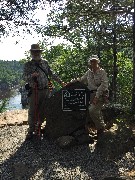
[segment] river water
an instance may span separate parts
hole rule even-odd
[[[13,97],[10,98],[8,103],[6,107],[7,110],[13,110],[18,109],[22,109],[21,100],[21,94],[20,93],[16,93]]]
[[[9,99],[6,106],[6,110],[10,110],[9,111],[11,110],[22,109],[21,100],[21,95],[19,91],[17,90],[12,91],[14,92],[9,91],[8,93],[8,91],[4,92],[4,91],[0,93],[0,100],[2,100],[6,98],[8,98]]]

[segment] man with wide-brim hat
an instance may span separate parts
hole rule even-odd
[[[42,52],[43,50],[42,48],[41,50],[39,44],[32,44],[31,47],[30,51],[38,51]]]
[[[43,49],[40,48],[39,44],[32,44],[31,47],[30,51],[32,59],[35,61],[40,61],[41,59],[41,54],[43,50]]]
[[[63,86],[65,85],[63,81],[52,71],[47,61],[48,60],[43,60],[41,56],[43,49],[40,48],[39,44],[32,44],[31,47],[30,51],[32,59],[32,60],[25,63],[24,67],[24,71],[23,76],[25,81],[28,83],[31,90],[31,93],[29,97],[29,104],[28,119],[28,123],[29,127],[27,137],[26,135],[26,139],[33,139],[31,138],[35,137],[34,132],[38,130],[36,129],[35,128],[35,120],[37,125],[38,122],[37,121],[37,118],[40,122],[41,124],[44,120],[44,112],[42,112],[44,108],[44,101],[48,98],[50,91],[48,86],[49,80],[49,76]]]

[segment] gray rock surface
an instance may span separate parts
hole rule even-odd
[[[80,110],[82,111],[77,110],[71,111],[63,111],[62,106],[62,90],[75,89],[86,89],[87,91],[87,87],[84,85],[78,82],[77,82],[63,88],[59,91],[54,94],[51,98],[46,101],[45,106],[43,112],[45,113],[46,121],[45,133],[47,134],[49,138],[54,138],[54,139],[62,136],[66,136],[71,134],[79,129],[83,128],[85,127],[86,111],[87,110]]]

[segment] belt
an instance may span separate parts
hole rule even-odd
[[[49,88],[47,87],[43,88],[38,88],[38,90],[44,90]]]
[[[90,90],[90,93],[93,93],[97,91],[98,90]]]

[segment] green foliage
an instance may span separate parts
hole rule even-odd
[[[37,30],[45,36],[54,37],[63,37],[70,42],[76,47],[80,49],[85,45],[89,47],[89,50],[96,51],[96,55],[100,50],[104,49],[108,50],[113,47],[114,34],[118,35],[117,36],[117,42],[120,48],[126,46],[131,46],[132,38],[132,28],[133,18],[132,20],[133,1],[131,0],[119,1],[119,4],[114,1],[109,1],[111,2],[101,0],[99,1],[91,1],[83,0],[85,1],[71,0],[73,1],[67,0],[63,7],[61,2],[56,6],[52,6],[52,10],[48,16],[48,20],[46,24],[41,27],[38,26]],[[91,42],[94,46],[90,47]]]
[[[123,57],[123,53],[119,52],[121,53],[118,53],[118,67],[117,84],[117,93],[118,101],[122,103],[122,104],[129,105],[131,104],[131,100],[132,88],[133,70],[133,65],[131,59],[125,58]]]
[[[19,84],[22,77],[23,66],[20,62],[16,61],[6,61],[0,60],[0,88],[3,88],[4,86],[9,87],[13,87],[11,86],[17,85]]]
[[[86,47],[82,48],[81,50],[77,48],[69,46],[69,45],[66,46],[62,44],[58,44],[57,46],[51,46],[50,50],[43,47],[44,51],[43,52],[43,59],[46,59],[54,72],[59,75],[60,78],[65,82],[69,82],[71,79],[76,78],[81,76],[87,71],[88,67],[88,58],[91,54],[90,53]],[[127,106],[130,105],[131,101],[132,81],[132,73],[133,67],[131,59],[127,57],[125,57],[125,51],[120,51],[122,52],[118,52],[117,59],[118,57],[117,68],[118,73],[117,78],[117,90],[116,88],[117,101],[114,103],[120,103]],[[101,67],[102,67],[107,71],[109,79],[109,83],[111,84],[112,83],[113,73],[113,53],[111,48],[109,51],[105,51],[105,50],[100,52]],[[56,89],[60,89],[60,85],[53,81],[54,86],[55,85]],[[29,58],[31,57],[27,57],[27,61]],[[130,52],[129,55],[131,55]]]
[[[124,84],[124,74],[122,68],[124,65],[124,72],[131,68],[126,65],[127,59],[131,59],[132,55],[131,45],[133,41],[132,31],[133,21],[133,0],[128,0],[116,2],[117,1],[106,1],[102,0],[96,1],[89,1],[85,0],[81,1],[75,0],[67,0],[65,4],[58,3],[58,6],[53,6],[52,10],[48,16],[48,22],[40,27],[36,30],[44,36],[53,37],[62,37],[72,43],[73,48],[78,50],[76,57],[77,59],[74,58],[70,59],[71,55],[67,58],[65,57],[57,60],[57,64],[55,67],[55,69],[59,68],[59,72],[63,73],[63,77],[67,73],[66,68],[64,72],[63,70],[67,62],[69,65],[67,80],[71,77],[75,77],[82,74],[86,69],[83,65],[86,64],[86,59],[92,54],[97,54],[103,63],[101,63],[108,73],[111,87],[112,100],[116,102],[123,102],[121,98],[125,98],[124,102],[125,104],[128,99],[128,103],[131,103],[131,85],[128,83],[127,88],[125,83],[129,81],[132,85],[131,81],[132,75],[130,74],[128,78]],[[122,52],[124,57],[120,59],[124,62],[120,63],[118,57],[120,52]],[[125,93],[127,96],[127,100],[124,96]],[[82,65],[80,69],[78,63]],[[83,60],[85,63],[81,64]],[[64,61],[66,58],[66,63]],[[60,67],[61,61],[62,65]]]
[[[53,46],[48,50],[44,51],[43,57],[48,60],[49,63],[54,72],[55,72],[61,77],[64,82],[68,82],[69,81],[73,78],[78,78],[76,77],[80,76],[86,71],[87,67],[87,60],[86,55],[84,50],[82,51],[76,48],[72,48],[69,46],[65,46],[61,44],[62,45]]]
[[[0,101],[0,113],[4,112],[6,110],[6,106],[8,102],[8,99],[3,99],[5,100]]]
[[[0,1],[0,21],[2,22],[0,25],[0,34],[9,34],[9,32],[13,31],[15,35],[20,35],[18,28],[19,27],[24,25],[23,32],[30,33],[30,27],[36,25],[36,22],[34,21],[32,16],[30,16],[32,12],[33,11],[37,8],[39,1],[40,0],[27,0],[29,1],[23,0],[3,0],[5,1]],[[47,3],[44,3],[44,9],[46,4]]]
[[[116,98],[117,98],[115,103],[118,103],[129,106],[131,104],[132,94],[132,88],[133,70],[133,63],[131,57],[131,49],[128,48],[128,56],[127,53],[127,49],[121,49],[121,51],[117,53],[117,66],[115,70],[117,71],[116,87],[115,92],[116,90]],[[113,81],[113,53],[111,48],[110,51],[102,51],[101,54],[102,57],[101,62],[102,67],[107,71],[109,79],[110,87],[111,89],[111,85]]]
[[[53,46],[49,49],[45,48],[44,58],[47,59],[52,69],[61,77],[63,81],[67,82],[74,78],[82,75],[87,69],[87,60],[89,56],[93,54],[97,54],[101,60],[101,65],[107,72],[109,77],[109,81],[112,89],[114,100],[119,103],[129,104],[131,103],[132,73],[132,66],[131,59],[132,55],[131,44],[133,40],[132,35],[133,15],[133,1],[131,0],[119,1],[118,3],[115,1],[110,1],[110,2],[102,0],[96,1],[89,1],[85,0],[81,1],[75,0],[68,0],[63,4],[61,3],[65,1],[58,1],[57,6],[55,4],[52,4],[52,10],[48,17],[47,23],[37,28],[38,33],[40,33],[45,37],[62,37],[72,43],[72,47],[68,46],[66,47],[63,45]],[[126,73],[130,74],[125,77]],[[29,54],[27,58],[29,61]]]

